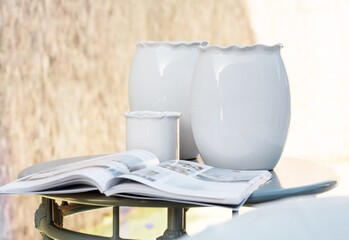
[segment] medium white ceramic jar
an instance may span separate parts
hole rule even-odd
[[[161,161],[179,159],[179,119],[182,113],[176,112],[167,112],[145,111],[134,111],[125,113],[126,121],[126,150],[143,149],[152,152]]]
[[[245,47],[231,46],[226,48],[215,46],[201,47],[192,85],[191,120],[195,140],[202,158],[206,164],[222,168],[251,170],[256,169],[273,169],[281,156],[287,135],[290,121],[290,95],[288,81],[284,65],[280,55],[281,43],[273,46],[258,45]]]
[[[129,103],[131,111],[142,111],[146,110],[155,111],[172,111],[181,112],[182,116],[180,120],[180,159],[191,159],[197,157],[198,151],[193,137],[189,112],[190,100],[190,92],[193,73],[199,52],[198,47],[207,45],[207,42],[202,41],[200,42],[139,42],[137,45],[137,51],[133,61],[129,79]]]

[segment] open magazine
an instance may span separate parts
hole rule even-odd
[[[69,159],[52,161],[53,167],[30,174],[0,187],[0,194],[59,194],[76,193],[97,190],[107,196],[124,196],[145,199],[158,199],[177,202],[184,202],[202,205],[208,204],[217,205],[239,206],[257,189],[270,180],[273,175],[268,171],[242,171],[214,168],[194,161],[172,160],[161,162],[151,153],[144,150],[132,150],[121,153],[82,158],[77,161],[69,162]],[[59,166],[60,161],[65,163]]]

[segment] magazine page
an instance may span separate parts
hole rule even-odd
[[[142,200],[159,201],[164,201],[168,202],[185,204],[187,208],[190,205],[201,207],[221,207],[228,208],[234,210],[238,210],[245,202],[246,201],[242,201],[240,204],[234,205],[236,204],[222,204],[216,201],[208,202],[210,201],[198,201],[198,199],[197,198],[189,200],[190,199],[179,198],[178,195],[173,194],[169,194],[171,195],[171,197],[159,196],[152,196],[136,194],[120,193],[121,194],[115,193],[113,196],[126,198]],[[144,185],[142,185],[149,188],[150,189],[155,189]]]
[[[181,195],[174,193],[164,191],[151,187],[147,185],[138,183],[138,182],[131,181],[129,182],[124,182],[116,187],[113,187],[104,193],[108,196],[116,196],[127,197],[136,199],[151,200],[161,200],[171,202],[183,203],[196,205],[203,206],[221,206],[230,208],[235,209],[242,205],[247,198],[242,200],[235,204],[229,203],[232,201],[227,202],[225,199],[221,199],[206,197],[196,197],[188,195]]]
[[[246,199],[254,191],[271,179],[272,175],[269,171],[241,171],[215,168],[194,162],[179,160],[161,162],[159,165],[144,169],[139,170],[122,176],[123,178],[136,181],[161,191],[156,194],[163,192],[175,194],[184,199],[188,195],[198,200],[207,198],[223,204],[238,204]],[[122,193],[122,184],[111,188],[104,193],[107,195],[112,195],[116,193]],[[136,194],[137,188],[132,191]],[[127,193],[128,189],[123,192]]]
[[[69,185],[62,188],[57,187],[57,188],[50,189],[42,191],[23,192],[19,194],[26,194],[46,195],[51,195],[70,194],[81,193],[94,191],[98,191],[98,188],[91,186],[83,184],[77,184],[79,183],[73,185]],[[5,192],[7,193],[1,192],[0,194],[5,195],[14,194],[18,194],[17,192]]]
[[[46,190],[53,192],[57,188],[61,189],[61,193],[63,187],[79,184],[82,184],[92,186],[102,192],[119,182],[118,176],[130,172],[158,164],[159,160],[151,153],[143,150],[134,150],[121,153],[104,155],[91,159],[85,160],[63,165],[48,169],[26,176],[1,187],[0,188],[0,194],[9,193],[21,193],[42,192]]]

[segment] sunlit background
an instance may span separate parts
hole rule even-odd
[[[330,165],[338,171],[342,181],[336,189],[323,195],[349,195],[349,107],[349,69],[347,61],[349,34],[346,26],[349,21],[349,2],[344,0],[325,1],[305,0],[288,1],[284,0],[211,0],[115,0],[95,1],[1,0],[0,5],[0,185],[16,178],[18,171],[35,163],[59,158],[122,151],[125,146],[124,112],[128,110],[127,91],[127,81],[136,42],[140,40],[173,41],[207,40],[212,44],[225,45],[248,45],[258,43],[269,44],[280,43],[284,45],[282,53],[291,86],[292,110],[291,125],[283,156],[308,159]],[[40,200],[37,196],[0,196],[0,239],[40,239],[40,234],[35,230],[33,217]],[[123,208],[122,213],[122,236],[149,239],[162,234],[166,226],[166,211],[162,209],[145,209]],[[92,213],[87,213],[67,218],[65,225],[73,229],[104,234],[111,234],[111,221],[109,209]],[[188,212],[188,232],[194,233],[203,229],[206,225],[227,220],[231,216],[229,210],[215,209],[193,209]]]

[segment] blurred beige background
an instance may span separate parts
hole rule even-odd
[[[64,157],[120,151],[124,149],[125,130],[123,113],[128,110],[127,91],[127,80],[136,42],[142,40],[186,41],[206,39],[217,44],[254,44],[253,34],[249,26],[249,21],[245,5],[240,1],[222,1],[218,4],[213,1],[157,1],[153,0],[139,1],[39,1],[20,1],[2,0],[0,4],[0,132],[1,185],[14,179],[20,170],[35,163]],[[0,198],[2,208],[0,212],[0,236],[4,239],[40,238],[34,227],[33,217],[40,198],[33,196],[11,196]],[[87,227],[80,216],[73,225]],[[101,220],[97,218],[89,220],[89,226],[97,225]]]
[[[349,114],[347,105],[349,100],[348,68],[346,64],[347,43],[349,36],[346,25],[349,19],[349,3],[345,1],[330,1],[224,0],[217,1],[201,0],[109,0],[101,1],[25,0],[21,1],[1,0],[0,5],[0,185],[14,179],[20,170],[35,163],[60,158],[83,155],[122,151],[124,147],[125,130],[123,113],[128,110],[127,93],[127,80],[136,42],[140,40],[177,41],[208,40],[211,44],[226,45],[247,45],[257,43],[271,44],[281,42],[285,46],[282,53],[290,81],[292,102],[292,120],[284,155],[310,159],[333,165],[345,176],[349,174],[346,167],[349,159]],[[40,239],[40,235],[34,228],[33,216],[40,199],[35,196],[0,196],[0,239]],[[85,223],[80,216],[70,224],[75,228],[95,226],[101,222],[96,216]],[[349,191],[336,193],[349,195]]]

